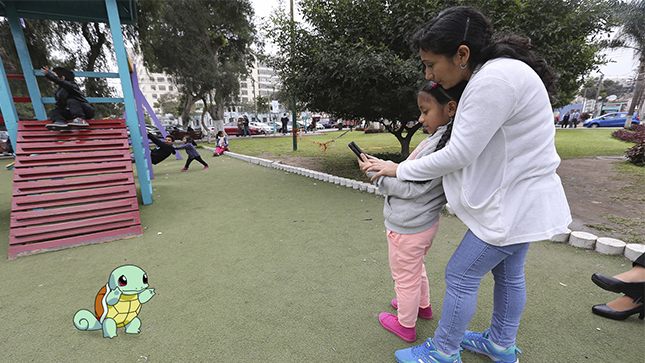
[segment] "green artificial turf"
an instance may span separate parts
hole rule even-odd
[[[389,303],[395,296],[388,265],[382,213],[383,199],[374,195],[226,157],[213,158],[202,152],[211,168],[205,171],[195,162],[188,172],[180,172],[184,162],[172,158],[154,167],[154,204],[140,207],[144,236],[27,256],[7,261],[12,171],[0,171],[0,250],[0,362],[394,362],[394,351],[411,346],[380,327],[377,316],[382,312],[394,312]],[[539,242],[532,245],[526,264],[528,299],[516,345],[523,350],[522,362],[635,362],[643,360],[643,322],[634,316],[621,323],[591,315],[591,305],[606,302],[619,296],[597,288],[589,279],[593,271],[611,275],[630,269],[631,263],[621,257],[603,255],[552,242]],[[112,269],[124,264],[134,264],[144,269],[157,294],[141,308],[141,334],[129,335],[120,327],[116,339],[103,338],[100,331],[78,331],[71,322],[76,310],[93,308],[95,294],[105,284]],[[435,319],[418,321],[416,345],[433,335],[441,312],[444,267],[467,228],[455,217],[443,216],[438,234],[426,259]],[[474,331],[488,328],[492,306],[492,278],[489,273],[482,282],[478,310],[469,327]],[[489,358],[464,351],[463,362],[490,362]]]

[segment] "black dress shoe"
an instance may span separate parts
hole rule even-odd
[[[591,278],[594,283],[603,289],[610,291],[619,293],[636,292],[642,296],[645,291],[645,282],[636,282],[632,283],[624,282],[615,278],[596,273],[594,273]]]
[[[592,307],[592,312],[597,315],[607,318],[615,320],[625,320],[630,316],[634,314],[639,313],[639,319],[643,320],[645,317],[645,305],[640,305],[634,308],[623,311],[617,311],[612,309],[605,304],[597,305]]]

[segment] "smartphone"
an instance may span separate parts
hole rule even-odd
[[[362,158],[361,157],[360,155],[364,153],[363,152],[353,141],[348,144],[348,147],[355,153],[358,158]]]

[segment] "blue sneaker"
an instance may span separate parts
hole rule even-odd
[[[396,351],[395,356],[398,363],[461,363],[460,354],[458,353],[451,356],[445,356],[437,351],[430,337],[426,342],[426,343],[406,349]]]
[[[460,345],[465,349],[477,353],[484,354],[496,362],[511,363],[520,363],[516,353],[523,353],[514,345],[504,350],[500,350],[493,346],[492,342],[488,338],[489,328],[482,333],[467,331],[466,332]]]

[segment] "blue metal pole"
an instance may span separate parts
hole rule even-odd
[[[34,72],[34,68],[32,64],[27,46],[14,2],[7,2],[6,5],[7,18],[9,22],[15,45],[20,61],[23,73],[36,117],[39,120],[47,120],[47,115],[44,106],[41,100],[41,96]]]
[[[9,134],[13,150],[16,151],[17,125],[18,117],[12,95],[2,61],[0,56],[0,110],[2,113],[7,130]]]
[[[152,188],[150,176],[143,146],[143,142],[137,118],[137,111],[135,103],[133,87],[130,79],[128,63],[123,38],[116,0],[105,0],[114,47],[125,104],[125,108],[127,115],[126,120],[126,124],[130,132],[140,188],[142,196],[142,201],[144,205],[152,204]]]

